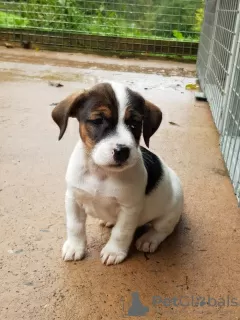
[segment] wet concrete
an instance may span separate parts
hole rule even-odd
[[[30,57],[18,56],[12,51],[6,55],[2,50],[0,60],[0,122],[1,126],[0,145],[0,228],[1,240],[0,275],[1,279],[0,296],[0,319],[59,319],[63,320],[88,319],[122,319],[131,304],[131,292],[138,292],[142,303],[150,309],[143,319],[240,319],[240,307],[227,306],[229,297],[240,300],[240,273],[239,262],[240,240],[240,213],[219,149],[219,139],[207,104],[195,101],[193,92],[185,90],[185,85],[195,79],[175,77],[167,78],[160,75],[131,72],[127,66],[125,72],[86,68],[82,67],[76,68],[69,60],[69,67],[60,63],[57,58],[53,64],[54,54],[44,53],[44,66],[40,58],[29,64]],[[124,82],[161,107],[164,115],[163,124],[151,141],[151,149],[163,157],[165,161],[177,171],[183,183],[185,195],[185,210],[177,230],[160,247],[157,253],[145,255],[132,249],[129,258],[119,266],[107,267],[102,265],[99,258],[100,251],[110,233],[91,218],[88,222],[88,250],[86,259],[80,262],[65,263],[61,260],[60,253],[65,236],[64,210],[65,172],[68,159],[77,138],[77,123],[71,118],[66,135],[61,142],[57,142],[58,130],[50,116],[52,108],[51,104],[57,102],[76,89],[85,88],[106,78]],[[153,295],[171,299],[183,297],[182,303],[190,306],[165,306],[152,304]],[[192,306],[192,295],[196,304],[198,295],[202,297],[212,305]],[[48,85],[49,80],[61,82],[64,86],[59,89]],[[222,302],[225,298],[225,306],[212,306],[215,298]]]
[[[118,71],[124,72],[126,71],[144,73],[154,73],[169,76],[195,76],[196,71],[195,64],[191,63],[175,62],[168,60],[148,60],[137,58],[139,59],[120,59],[116,57],[108,57],[106,58],[91,54],[72,53],[60,52],[52,52],[31,50],[27,50],[16,48],[8,49],[0,46],[0,61],[22,62],[26,62],[34,64],[48,64],[56,66],[61,66],[83,68],[103,70]]]

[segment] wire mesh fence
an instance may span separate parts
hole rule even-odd
[[[197,70],[202,90],[204,91],[210,105],[214,120],[221,136],[221,149],[234,187],[235,193],[240,203],[240,0],[206,0],[204,19],[200,40],[197,65]]]
[[[203,14],[203,0],[135,0],[131,1],[123,0],[38,0],[19,1],[0,1],[0,31],[6,40],[18,41],[28,36],[34,42],[42,44],[68,48],[72,47],[104,50],[131,51],[185,55],[197,55],[197,50],[200,30]]]

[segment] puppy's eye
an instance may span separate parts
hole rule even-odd
[[[132,121],[128,123],[127,122],[127,127],[131,129],[135,129],[137,127],[138,123],[137,121]]]
[[[103,118],[95,118],[97,119],[93,119],[89,120],[89,122],[95,125],[101,125],[103,122]]]

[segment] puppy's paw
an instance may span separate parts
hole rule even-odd
[[[84,257],[85,253],[85,245],[84,245],[80,242],[75,242],[70,240],[66,240],[63,246],[62,251],[62,257],[64,261],[80,260]]]
[[[136,247],[139,251],[146,252],[151,252],[151,253],[155,252],[159,245],[159,240],[157,236],[158,235],[154,235],[150,232],[148,232],[144,234],[138,239],[137,239],[136,243]]]
[[[102,263],[108,265],[118,264],[122,262],[126,257],[127,255],[127,251],[122,250],[115,245],[110,244],[112,243],[107,243],[103,249],[102,250],[100,255]]]
[[[99,220],[99,225],[105,227],[111,228],[115,225],[114,224],[110,222],[106,222],[102,220]]]

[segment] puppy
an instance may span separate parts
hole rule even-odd
[[[141,95],[118,83],[109,82],[98,84],[89,90],[71,95],[57,105],[52,112],[52,117],[60,129],[59,141],[64,134],[67,127],[69,117],[77,118],[79,125],[80,138],[70,158],[66,175],[67,190],[65,198],[67,233],[67,239],[63,246],[62,256],[65,261],[82,259],[85,253],[86,245],[86,230],[85,225],[87,214],[104,221],[107,226],[114,226],[109,240],[102,250],[100,255],[103,264],[109,265],[121,263],[127,256],[136,228],[150,222],[151,228],[136,241],[137,249],[144,252],[154,252],[162,241],[172,233],[180,218],[183,207],[183,194],[180,181],[175,172],[154,154],[147,149],[139,145],[141,134],[148,148],[150,138],[157,130],[162,120],[162,113],[158,107],[144,99]]]

